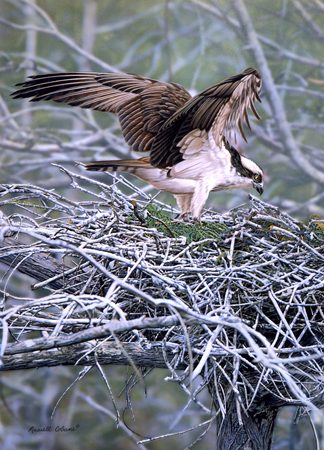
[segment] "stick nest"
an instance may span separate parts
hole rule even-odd
[[[172,218],[173,209],[154,200],[121,177],[110,186],[80,176],[61,168],[71,178],[71,185],[78,193],[82,201],[72,201],[52,191],[29,185],[1,186],[1,204],[9,213],[2,218],[2,239],[9,235],[26,239],[24,248],[4,247],[1,253],[2,258],[10,254],[23,255],[25,261],[33,255],[47,254],[62,258],[65,270],[35,285],[34,289],[48,286],[50,294],[37,300],[27,299],[13,306],[8,293],[1,313],[2,323],[18,342],[33,339],[36,331],[62,337],[68,337],[83,330],[114,323],[114,332],[106,332],[104,342],[137,343],[146,349],[153,345],[165,354],[165,364],[170,370],[169,380],[177,380],[195,402],[199,392],[208,384],[217,410],[226,413],[226,401],[230,393],[234,392],[241,407],[248,411],[262,395],[272,394],[284,404],[291,403],[308,406],[318,404],[323,392],[323,367],[324,223],[316,218],[305,225],[252,196],[249,204],[222,215],[209,211],[204,214],[202,226],[182,223]],[[127,186],[132,195],[124,195],[120,189],[121,183]],[[188,387],[196,377],[200,381],[194,391]],[[144,327],[147,319],[153,320],[151,327]],[[10,271],[19,270],[19,265],[12,264]],[[54,282],[61,282],[61,287],[53,289]],[[3,339],[2,355],[7,347]]]

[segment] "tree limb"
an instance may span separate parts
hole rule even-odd
[[[54,258],[45,253],[40,253],[39,249],[35,248],[33,254],[30,245],[22,243],[11,238],[6,238],[0,241],[0,262],[12,268],[41,282],[48,280],[47,286],[54,290],[61,290],[64,286],[65,292],[74,293],[80,289],[76,285],[81,282],[85,284],[87,277],[83,274],[76,275],[78,268],[72,268],[64,264],[60,263]]]
[[[130,365],[130,361],[138,367],[144,367],[167,368],[167,366],[161,346],[150,348],[134,343],[122,343],[111,342],[107,343],[101,343],[95,349],[95,343],[72,345],[65,347],[21,354],[4,355],[1,359],[0,371],[19,370],[29,369],[43,367],[51,367],[61,365],[94,365],[98,362],[104,365]],[[171,350],[166,350],[165,352],[170,362],[174,356]],[[187,364],[179,364],[178,369],[185,369]]]
[[[289,123],[287,120],[285,110],[281,98],[278,93],[266,58],[251,19],[246,8],[243,0],[232,0],[232,4],[241,26],[245,33],[247,42],[250,47],[263,78],[267,95],[269,100],[275,121],[285,148],[288,150],[293,160],[299,167],[304,172],[318,182],[324,184],[324,173],[313,166],[303,154],[298,147],[292,134]]]

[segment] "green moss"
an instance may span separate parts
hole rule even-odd
[[[163,207],[159,209],[156,205],[148,204],[143,210],[139,210],[137,206],[134,206],[134,213],[129,216],[127,220],[128,222],[131,220],[136,218],[147,225],[150,228],[155,228],[167,236],[174,238],[182,236],[186,237],[188,243],[200,241],[206,239],[214,239],[219,240],[223,238],[223,234],[227,232],[228,228],[224,223],[216,223],[204,222],[200,225],[196,225],[189,223],[181,222],[172,220],[163,210]]]

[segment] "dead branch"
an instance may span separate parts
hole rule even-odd
[[[53,367],[59,365],[72,365],[91,366],[96,365],[97,362],[103,365],[129,365],[134,364],[138,367],[142,367],[167,368],[165,360],[166,355],[170,364],[174,356],[171,348],[163,351],[161,347],[143,346],[138,344],[126,343],[103,342],[99,344],[94,341],[86,344],[70,345],[49,350],[39,350],[35,353],[31,351],[24,353],[11,353],[6,351],[6,355],[2,357],[2,365],[0,370],[4,371],[13,370],[21,370],[45,367]],[[179,369],[186,369],[186,364],[179,364]]]

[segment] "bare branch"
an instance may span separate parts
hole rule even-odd
[[[138,344],[127,343],[119,344],[111,343],[103,343],[98,346],[89,344],[83,345],[72,345],[62,348],[53,348],[50,350],[41,350],[36,353],[30,352],[21,354],[5,354],[2,358],[2,363],[0,367],[0,371],[17,370],[22,370],[43,367],[52,367],[60,365],[95,365],[97,361],[101,364],[108,365],[129,365],[129,358],[138,367],[145,367],[166,368],[165,355],[160,348],[156,347],[152,348],[146,348]],[[171,349],[166,352],[171,361],[174,356]],[[179,369],[186,368],[185,364],[180,364]]]
[[[46,21],[49,27],[41,27],[30,24],[24,25],[17,24],[3,18],[0,18],[0,22],[8,26],[21,30],[27,30],[46,34],[51,35],[64,43],[72,50],[76,52],[80,55],[97,64],[105,70],[111,72],[119,72],[116,68],[108,64],[92,54],[88,52],[78,45],[70,38],[63,33],[59,31],[55,24],[44,10],[38,6],[32,3],[27,0],[19,0],[23,4],[27,4],[36,9],[36,10]]]
[[[292,134],[289,123],[287,120],[282,101],[278,93],[267,61],[258,37],[254,29],[253,24],[249,16],[243,0],[232,0],[233,7],[236,12],[239,21],[246,34],[248,44],[249,44],[254,55],[257,65],[260,69],[264,82],[266,91],[271,107],[274,118],[284,146],[290,154],[296,165],[304,172],[320,183],[324,184],[324,174],[312,165],[299,149]]]

